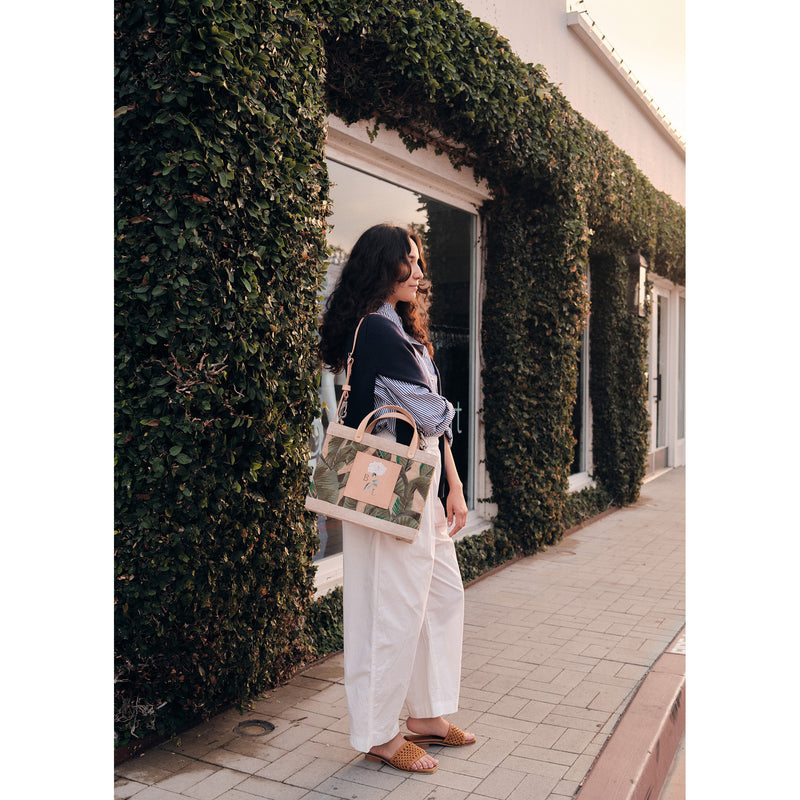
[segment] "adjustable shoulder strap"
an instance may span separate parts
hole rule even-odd
[[[347,368],[346,373],[345,382],[342,389],[342,394],[337,408],[336,419],[337,423],[342,423],[347,413],[347,404],[351,388],[350,381],[354,358],[353,357],[356,345],[357,338],[360,327],[366,317],[362,317],[355,330],[352,348],[348,356],[346,364]]]

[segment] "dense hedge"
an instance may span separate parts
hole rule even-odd
[[[279,679],[311,652],[302,622],[313,593],[314,531],[303,510],[309,430],[317,407],[317,370],[313,350],[317,297],[326,250],[324,223],[327,180],[323,158],[322,64],[316,30],[303,15],[262,4],[193,0],[165,2],[116,2],[116,561],[117,723],[121,738],[154,725],[166,730],[227,703],[242,700]]]
[[[586,313],[584,272],[586,244],[582,226],[563,214],[564,203],[539,202],[533,207],[520,196],[489,203],[487,245],[491,260],[487,278],[482,349],[487,463],[493,486],[493,500],[499,505],[495,528],[507,534],[517,551],[528,554],[559,539],[563,530],[568,476],[574,444],[571,422],[578,372],[577,348]]]
[[[628,312],[626,305],[628,270],[625,260],[618,252],[599,252],[595,249],[592,254],[592,279],[591,290],[592,320],[589,379],[593,413],[593,446],[594,476],[618,505],[636,501],[644,477],[649,444],[649,418],[647,406],[647,321]]]
[[[592,366],[606,378],[591,383],[595,428],[598,472],[620,502],[636,497],[644,456],[628,444],[639,435],[644,399],[636,392],[620,403],[642,351],[647,326],[625,319],[618,281],[621,256],[640,246],[657,272],[680,282],[683,274],[683,210],[651,185],[626,155],[572,109],[541,68],[521,63],[503,38],[452,0],[357,0],[116,0],[116,524],[118,729],[122,738],[153,725],[166,731],[273,683],[319,651],[308,637],[314,541],[312,521],[304,511],[307,443],[316,406],[317,369],[313,357],[317,294],[324,270],[327,179],[324,164],[324,114],[330,110],[347,121],[370,119],[399,130],[410,149],[429,142],[488,181],[495,199],[487,206],[487,288],[483,336],[487,461],[499,510],[496,538],[475,540],[487,563],[557,540],[568,516],[566,486],[572,449],[570,414],[574,402],[578,343],[588,304],[584,278],[587,262],[593,264],[594,327],[612,358],[593,351]]]

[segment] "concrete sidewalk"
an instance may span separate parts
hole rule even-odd
[[[657,797],[660,789],[649,776],[660,770],[661,782],[673,758],[662,746],[665,725],[680,739],[683,708],[684,616],[684,469],[668,471],[643,486],[639,503],[606,516],[565,538],[560,544],[488,576],[467,588],[460,712],[449,719],[477,735],[477,745],[463,748],[429,748],[441,765],[432,775],[408,775],[369,761],[349,747],[341,653],[311,667],[284,686],[264,694],[244,716],[231,710],[116,768],[115,797],[142,800],[254,800],[462,800],[466,798],[529,800]],[[631,750],[625,739],[639,743]],[[624,751],[622,762],[614,753]]]

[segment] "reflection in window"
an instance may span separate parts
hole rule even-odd
[[[468,506],[473,509],[474,422],[473,371],[475,367],[470,356],[470,344],[475,335],[473,327],[473,270],[476,230],[476,215],[329,160],[333,213],[329,220],[329,244],[332,250],[324,292],[325,299],[333,290],[349,253],[361,233],[372,225],[387,222],[412,229],[421,236],[428,270],[427,274],[433,285],[430,318],[434,356],[442,378],[443,392],[457,410],[453,425],[453,457],[463,482]],[[342,374],[335,376],[323,370],[320,393],[321,415],[315,424],[311,464],[315,463],[322,445],[328,421],[333,418],[341,392]],[[318,517],[320,542],[317,559],[341,552],[341,527],[339,521]]]

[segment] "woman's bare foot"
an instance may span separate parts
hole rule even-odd
[[[369,752],[387,759],[391,759],[406,742],[402,734],[398,733],[393,739],[384,744],[372,747]],[[421,757],[412,765],[411,769],[415,771],[422,769],[431,769],[438,766],[438,761],[430,755],[426,754]]]
[[[440,716],[435,718],[417,718],[409,717],[406,722],[408,728],[413,734],[432,735],[442,737],[447,735],[449,728],[449,723]],[[475,738],[474,734],[465,731],[465,742],[473,742]]]

